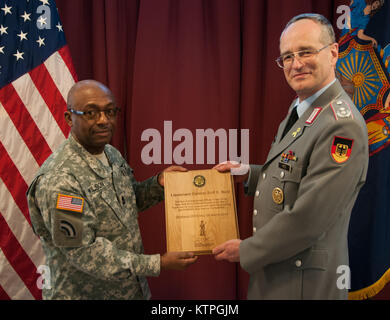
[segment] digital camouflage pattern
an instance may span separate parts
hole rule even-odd
[[[148,255],[143,254],[143,246],[138,221],[138,213],[163,200],[163,188],[157,183],[157,177],[153,177],[143,182],[136,182],[131,169],[118,151],[110,145],[105,146],[105,153],[111,166],[109,169],[76,142],[71,136],[45,161],[29,188],[27,196],[31,220],[35,232],[41,239],[46,256],[46,261],[51,273],[51,289],[43,289],[43,299],[150,299],[150,291],[145,276],[158,276],[160,272],[160,254]],[[59,195],[84,198],[82,213],[56,208]]]

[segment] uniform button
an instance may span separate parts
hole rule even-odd
[[[302,261],[300,260],[296,260],[295,263],[296,267],[298,267],[298,268],[302,266]]]
[[[285,174],[283,171],[281,171],[280,176],[280,178],[284,178]]]
[[[266,173],[263,173],[262,177],[263,179],[263,181],[266,177]]]
[[[256,230],[256,227],[253,227],[253,231],[255,234]]]
[[[339,101],[336,102],[337,105],[341,105],[343,102],[339,100]]]
[[[256,216],[258,213],[259,212],[255,209],[253,212],[254,215]]]
[[[258,189],[255,193],[255,196],[258,197],[260,193]]]

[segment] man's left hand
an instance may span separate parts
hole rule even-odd
[[[217,260],[226,260],[230,262],[239,262],[240,260],[239,251],[239,247],[242,240],[238,239],[234,239],[226,242],[214,248],[212,252],[215,256],[216,261]]]
[[[180,166],[170,166],[158,174],[158,182],[163,188],[164,186],[164,172],[170,172],[174,171],[185,172],[189,170],[185,168]]]

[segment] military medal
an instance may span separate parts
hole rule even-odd
[[[284,195],[282,189],[281,189],[278,187],[277,187],[273,189],[272,193],[272,197],[274,202],[279,205],[283,203],[284,199]]]
[[[298,159],[293,151],[289,150],[288,153],[282,153],[280,161],[278,164],[278,167],[287,171],[290,172],[292,171],[292,166],[288,164],[290,160],[291,161],[297,161]]]
[[[295,154],[292,150],[288,151],[288,153],[282,153],[281,158],[281,162],[283,163],[287,163],[291,160],[292,161],[297,161],[298,159],[295,155]]]
[[[340,164],[346,162],[349,158],[351,154],[353,144],[353,140],[341,137],[335,136],[331,147],[331,156],[333,160]]]

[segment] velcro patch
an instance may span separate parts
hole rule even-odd
[[[335,136],[331,147],[331,155],[334,161],[338,163],[342,163],[346,162],[349,158],[351,154],[353,144],[353,140],[341,137]]]
[[[83,221],[81,215],[73,214],[70,215],[66,213],[62,212],[56,212],[53,217],[53,229],[52,234],[53,238],[53,242],[56,246],[61,247],[78,247],[82,245],[83,233]]]
[[[73,238],[72,239],[76,237],[76,230],[72,223],[71,223],[68,221],[64,220],[60,220],[60,222],[59,226],[60,230],[64,233],[66,237],[71,238]]]
[[[56,208],[62,210],[81,213],[83,212],[84,200],[83,198],[79,197],[72,196],[60,194],[58,194]]]

